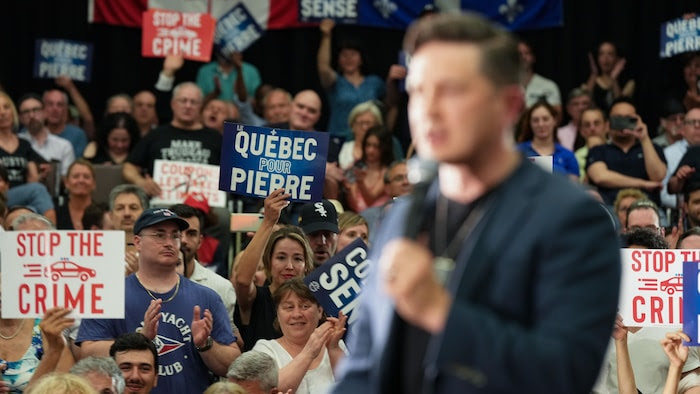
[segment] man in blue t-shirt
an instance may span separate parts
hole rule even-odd
[[[82,321],[76,344],[82,347],[82,356],[107,356],[109,348],[118,336],[127,332],[140,332],[155,343],[158,351],[158,384],[153,393],[203,392],[212,381],[212,375],[225,376],[228,366],[240,353],[222,300],[214,291],[190,281],[176,273],[182,231],[188,227],[188,223],[167,208],[145,210],[134,225],[134,244],[139,254],[139,271],[127,277],[125,287],[125,319],[86,319]]]

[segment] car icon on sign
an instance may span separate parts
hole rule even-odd
[[[49,277],[50,276],[53,281],[57,281],[60,278],[80,278],[81,281],[85,282],[89,278],[96,276],[96,270],[80,266],[73,262],[65,260],[62,260],[54,263],[45,268],[45,276]]]
[[[670,295],[674,294],[676,290],[682,292],[683,288],[683,282],[682,277],[678,276],[679,277],[673,277],[667,280],[660,282],[659,287],[660,291],[666,291]]]

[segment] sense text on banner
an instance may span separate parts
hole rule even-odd
[[[154,197],[151,201],[151,205],[168,205],[182,203],[189,193],[201,193],[206,197],[210,206],[215,207],[226,207],[226,193],[218,189],[220,167],[213,165],[176,161],[160,160],[155,160],[153,168],[153,180],[161,188],[161,195]]]
[[[90,82],[93,53],[93,47],[92,43],[58,39],[37,39],[35,43],[34,78],[47,78],[52,79],[61,76],[65,76],[75,81]]]
[[[350,328],[357,317],[354,312],[358,304],[364,280],[368,274],[371,262],[367,257],[368,253],[366,244],[358,238],[322,265],[310,273],[303,279],[327,314],[336,317],[341,310],[348,319],[348,324]]]
[[[125,255],[123,231],[15,231],[3,233],[0,242],[2,281],[2,318],[42,317],[47,309],[57,306],[73,309],[73,317],[88,318],[124,318],[124,263]]]
[[[221,155],[221,171],[219,188],[227,192],[263,198],[276,189],[284,188],[286,193],[292,194],[290,200],[302,202],[320,201],[322,198],[329,139],[328,134],[320,132],[298,131],[250,126],[226,122],[224,126],[223,143]]]
[[[190,13],[158,9],[150,9],[143,13],[142,46],[142,57],[165,57],[169,55],[181,55],[186,59],[204,62],[208,62],[211,58],[211,54],[215,23],[215,19],[207,13]]]
[[[683,262],[697,259],[700,255],[700,251],[693,250],[622,249],[622,279],[619,310],[625,325],[633,327],[668,326],[679,327],[683,322],[683,299],[684,289]]]

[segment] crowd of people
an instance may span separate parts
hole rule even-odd
[[[322,393],[334,387],[339,362],[355,349],[344,344],[348,316],[328,316],[302,279],[358,238],[381,249],[402,232],[376,237],[380,229],[405,225],[390,213],[395,206],[406,211],[414,185],[409,182],[407,163],[417,145],[440,145],[443,131],[428,129],[409,145],[399,140],[397,113],[406,111],[398,85],[406,76],[406,67],[393,64],[385,79],[367,72],[361,43],[349,41],[332,45],[333,20],[321,21],[317,65],[322,92],[307,89],[295,92],[266,84],[255,65],[245,62],[241,53],[216,56],[216,60],[201,67],[195,81],[175,81],[184,59],[168,55],[154,86],[131,95],[117,92],[105,103],[103,116],[92,116],[104,107],[85,102],[72,80],[58,77],[55,88],[14,98],[0,90],[0,216],[4,230],[122,230],[125,234],[125,319],[72,319],[68,308],[50,308],[41,319],[0,319],[0,392],[204,393]],[[536,73],[533,47],[521,40],[512,54],[523,78],[509,101],[504,99],[503,113],[482,113],[482,123],[463,117],[448,101],[474,87],[454,83],[432,87],[431,80],[411,82],[410,122],[444,116],[456,124],[495,129],[496,121],[511,122],[503,138],[481,134],[468,154],[491,164],[489,170],[502,171],[493,185],[490,178],[473,191],[477,202],[465,208],[451,196],[462,193],[460,181],[448,184],[444,207],[439,196],[430,214],[445,223],[428,224],[430,247],[453,251],[446,234],[462,234],[463,229],[494,231],[480,221],[497,198],[479,194],[498,184],[504,190],[530,193],[533,184],[505,176],[512,173],[525,179],[541,176],[518,162],[521,157],[550,156],[552,177],[585,190],[596,205],[567,190],[558,197],[543,192],[559,190],[561,183],[541,186],[537,210],[568,196],[572,213],[551,207],[553,216],[587,213],[606,222],[630,248],[698,248],[700,241],[700,113],[696,81],[700,78],[700,53],[687,54],[682,73],[689,86],[684,96],[660,99],[660,129],[648,130],[649,120],[635,110],[634,80],[624,73],[626,62],[612,42],[603,42],[590,57],[590,77],[569,93],[564,102],[556,83]],[[156,159],[220,165],[224,122],[331,133],[323,200],[306,204],[290,203],[285,189],[276,189],[262,201],[238,196],[245,211],[261,213],[263,219],[243,251],[232,250],[229,209],[211,207],[204,196],[192,192],[172,206],[151,206],[150,199],[161,195],[162,189],[153,179]],[[619,318],[609,322],[610,344],[594,393],[691,393],[700,390],[700,355],[682,344],[688,335],[628,326]],[[411,305],[411,287],[393,284],[387,287],[403,326],[400,340],[428,350],[428,337],[443,328],[430,312],[421,317]],[[121,167],[123,184],[104,186],[95,169],[104,166]],[[393,260],[424,256],[424,247],[406,242],[391,255]],[[330,103],[328,130],[315,130],[323,112],[321,94]],[[401,387],[410,387],[418,370],[414,364],[400,375]],[[405,350],[396,362],[402,365],[416,361],[417,352]],[[108,187],[111,191],[105,201],[97,200],[94,191]],[[449,183],[455,174],[442,167],[439,181]],[[369,343],[360,339],[350,343],[369,354]],[[492,98],[478,96],[469,101],[475,108]],[[48,182],[55,176],[62,180],[57,192]],[[433,79],[454,70],[435,68]],[[498,304],[514,316],[526,312]],[[416,194],[435,196],[437,191],[417,190]],[[358,329],[374,330],[370,323],[362,322]],[[432,43],[423,51],[443,51]],[[479,370],[467,379],[481,379]],[[353,378],[351,366],[344,376]]]

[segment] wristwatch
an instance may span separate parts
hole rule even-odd
[[[195,345],[196,350],[200,352],[204,352],[210,350],[213,345],[213,339],[210,337],[208,337],[206,341],[206,343],[203,347],[199,347]]]

